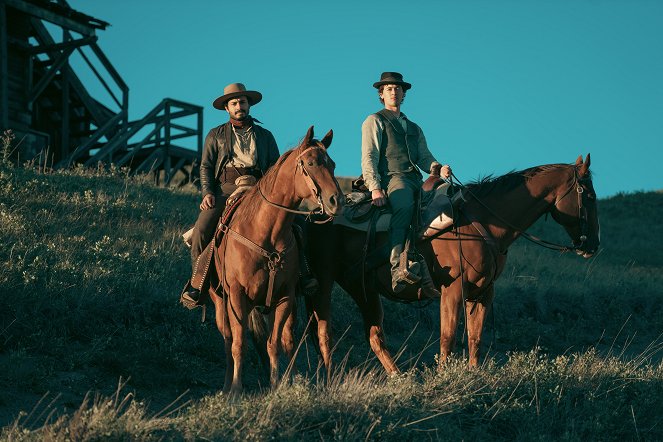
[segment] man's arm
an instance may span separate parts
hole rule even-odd
[[[380,159],[380,148],[382,140],[382,133],[384,128],[381,120],[376,115],[369,115],[362,125],[362,173],[365,185],[371,192],[373,204],[379,207],[384,206],[387,202],[386,194],[384,190],[381,186],[381,181],[378,168]]]
[[[444,178],[449,178],[451,171],[450,167],[447,165],[442,166],[434,157],[428,148],[426,139],[420,127],[418,127],[419,133],[419,143],[418,148],[419,160],[417,166],[421,169],[432,175],[441,176]]]
[[[214,187],[216,166],[218,155],[218,149],[216,141],[216,134],[217,128],[213,129],[207,134],[204,145],[200,168],[200,179],[203,196],[210,194],[214,195]]]
[[[380,147],[382,139],[383,126],[381,121],[374,115],[370,115],[362,124],[362,143],[361,147],[362,159],[361,161],[362,173],[365,184],[370,191],[381,189],[381,183],[378,168],[380,157]]]

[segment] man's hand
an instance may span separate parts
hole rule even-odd
[[[202,201],[199,207],[200,207],[201,210],[205,210],[213,208],[215,205],[215,196],[212,194],[208,194],[204,196]]]
[[[440,176],[446,179],[449,179],[451,175],[452,171],[450,166],[448,165],[443,165],[440,170]]]
[[[376,189],[371,192],[372,200],[372,204],[378,207],[384,206],[386,204],[387,200],[386,194],[385,194],[384,190],[380,189]]]

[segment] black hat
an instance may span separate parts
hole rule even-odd
[[[411,88],[411,84],[404,81],[402,74],[395,72],[382,72],[381,76],[379,81],[373,84],[376,89],[383,85],[388,84],[394,84],[402,86],[403,90],[405,91]]]

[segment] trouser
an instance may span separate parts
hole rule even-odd
[[[216,231],[219,221],[225,207],[225,205],[228,195],[215,195],[215,207],[203,210],[202,209],[195,224],[191,240],[191,251],[192,273],[195,273],[197,260],[202,252],[212,240]]]
[[[420,175],[415,173],[392,175],[388,177],[387,192],[387,196],[391,207],[392,215],[389,229],[390,237],[390,245],[392,249],[399,246],[402,252],[408,231],[413,219],[417,205],[417,199],[422,183]]]

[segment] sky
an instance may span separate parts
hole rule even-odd
[[[250,2],[150,0],[68,0],[73,8],[112,24],[104,31],[97,31],[100,46],[130,88],[130,120],[139,119],[166,96],[204,106],[204,132],[227,121],[227,113],[211,107],[228,83],[239,82],[263,94],[263,101],[250,110],[273,133],[282,152],[296,145],[311,124],[320,138],[331,128],[335,137],[328,154],[337,162],[337,176],[360,175],[361,124],[367,116],[382,108],[373,85],[384,71],[398,71],[412,84],[401,110],[422,128],[432,153],[441,163],[448,163],[462,182],[545,164],[574,162],[579,155],[591,154],[595,188],[600,198],[623,192],[663,190],[663,0],[562,0],[310,1],[254,1]]]

